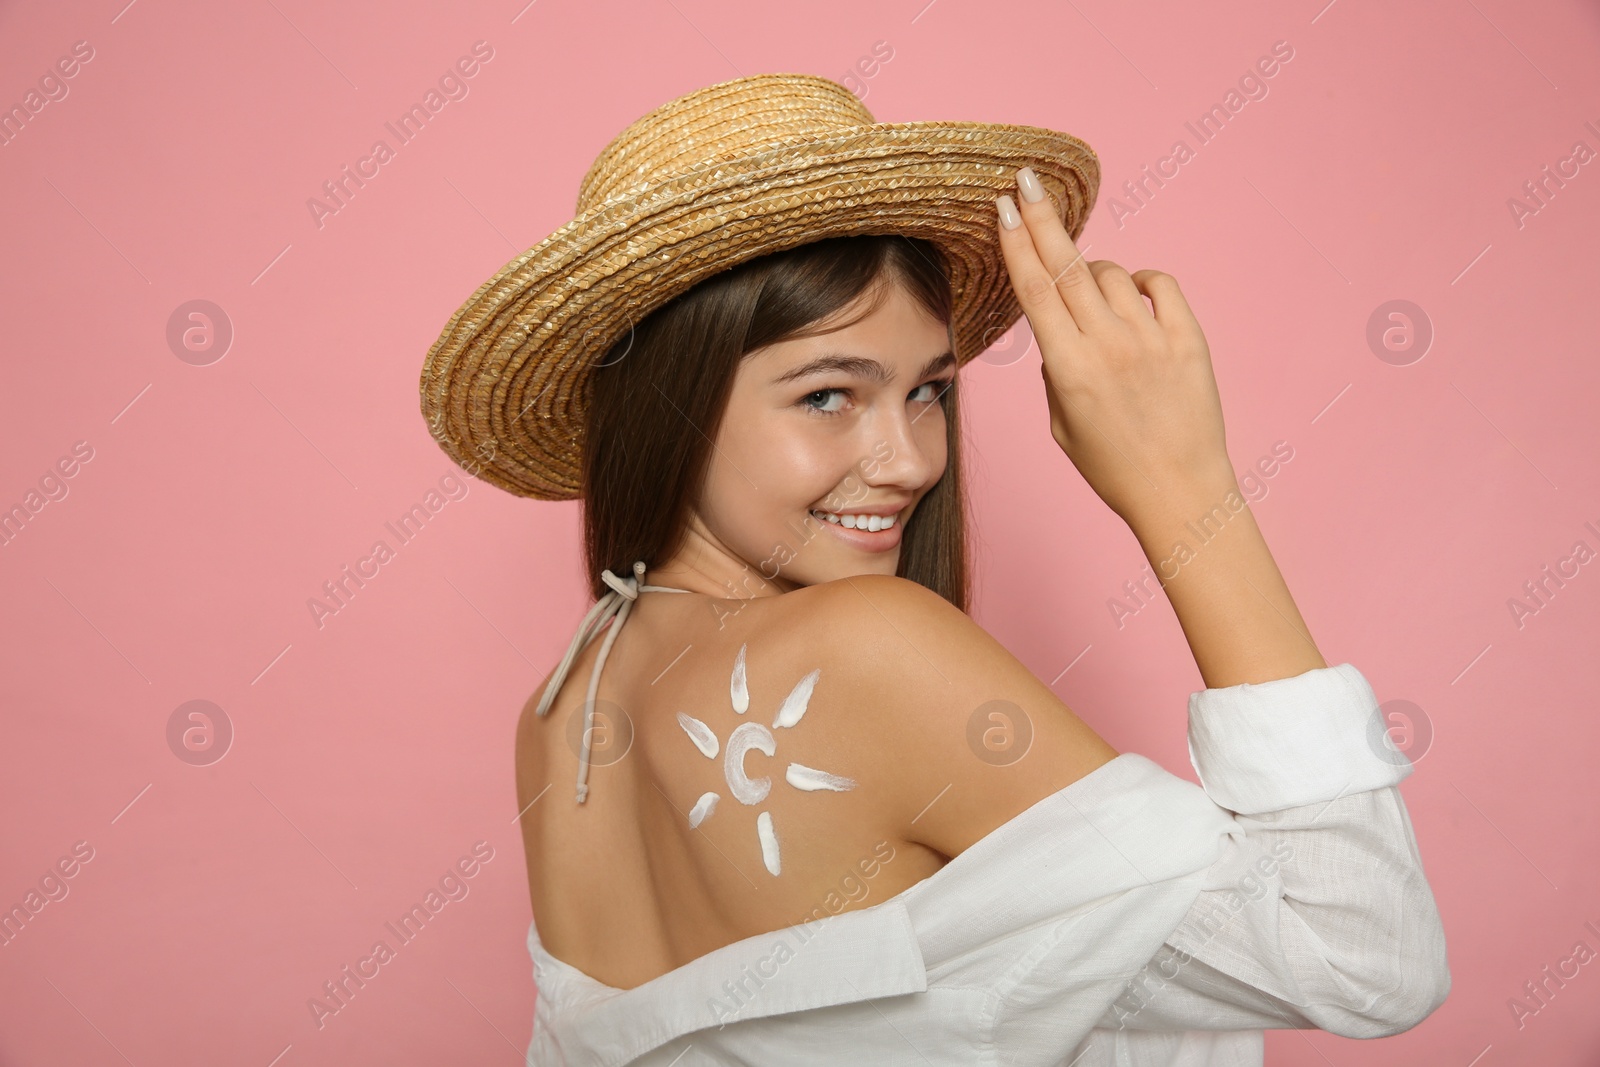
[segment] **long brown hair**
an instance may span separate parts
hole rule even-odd
[[[829,331],[847,326],[875,311],[896,281],[934,318],[950,327],[952,302],[946,258],[934,243],[900,234],[830,237],[758,258],[713,276],[649,314],[609,350],[590,376],[582,476],[585,562],[596,598],[609,591],[599,576],[604,568],[627,578],[636,559],[655,567],[682,548],[691,507],[701,493],[736,370],[745,355],[772,344],[821,332],[814,327],[876,285],[878,294],[855,319],[826,326]],[[903,533],[897,575],[928,587],[965,612],[969,595],[966,508],[960,444],[959,387],[954,380],[942,396],[947,428],[948,462],[940,481],[924,495]]]

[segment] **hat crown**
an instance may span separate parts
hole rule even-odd
[[[783,140],[836,136],[876,122],[872,115],[851,91],[828,79],[808,74],[763,74],[738,78],[699,89],[648,112],[617,135],[596,158],[580,185],[576,211],[581,215],[629,189],[645,186],[712,164],[752,154]]]

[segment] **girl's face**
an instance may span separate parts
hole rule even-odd
[[[896,574],[902,532],[921,498],[939,481],[947,465],[946,417],[942,397],[957,371],[945,324],[934,319],[897,283],[893,283],[879,308],[852,326],[830,333],[782,342],[748,354],[738,369],[714,449],[703,499],[691,517],[688,547],[673,561],[717,582],[732,597],[767,595],[859,574]],[[874,296],[870,290],[833,319],[843,321]]]

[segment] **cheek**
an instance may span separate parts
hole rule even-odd
[[[715,465],[725,469],[725,482],[737,500],[757,503],[760,508],[788,513],[813,503],[831,488],[850,467],[856,445],[834,427],[821,425],[825,420],[799,411],[770,405],[752,405],[727,421],[727,432],[719,436]]]
[[[742,420],[725,423],[712,454],[700,514],[714,534],[731,546],[760,551],[773,537],[780,536],[797,514],[822,497],[838,483],[842,469],[835,453],[840,446],[797,420],[776,413],[751,425]]]
[[[837,484],[850,467],[854,454],[854,444],[841,437],[832,437],[814,430],[808,433],[803,425],[786,431],[770,432],[760,444],[762,467],[775,479],[781,479],[781,485],[774,484],[775,493],[785,499],[798,499],[802,505],[811,503]]]
[[[918,446],[926,457],[932,470],[929,481],[936,481],[948,464],[948,440],[947,417],[940,408],[930,408],[914,425]]]

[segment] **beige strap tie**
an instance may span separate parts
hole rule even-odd
[[[584,707],[584,721],[576,797],[578,804],[585,802],[588,790],[587,776],[594,705],[600,674],[609,652],[640,593],[646,591],[692,592],[678,587],[641,584],[647,567],[641,559],[633,564],[633,574],[625,579],[619,578],[609,569],[602,570],[602,579],[613,590],[600,598],[587,613],[562,660],[550,677],[536,710],[537,715],[545,715],[576,659],[608,620],[614,616],[616,621],[606,636],[591,674]]]

